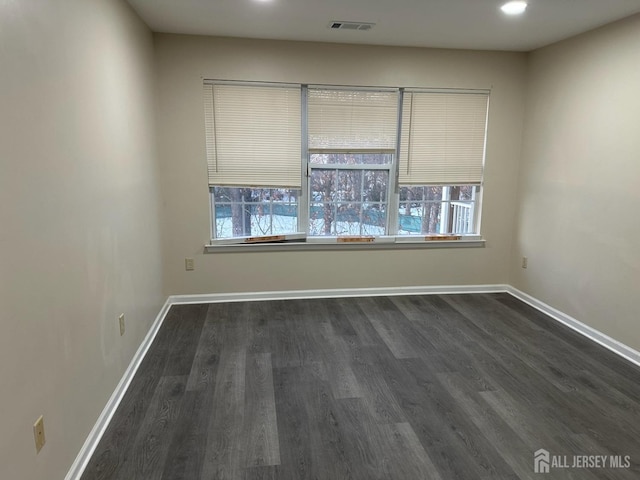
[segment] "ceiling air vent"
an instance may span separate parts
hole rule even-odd
[[[342,29],[340,30],[366,31],[371,30],[375,24],[374,23],[356,22],[338,21],[334,21],[329,24],[329,28],[335,30]]]

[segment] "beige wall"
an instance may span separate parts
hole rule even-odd
[[[0,300],[1,310],[0,359],[0,478],[8,480],[50,480],[63,478],[162,305],[162,281],[153,102],[153,42],[151,34],[123,1],[113,0],[0,1]],[[36,455],[31,424],[43,413],[48,444]],[[117,317],[120,312],[126,313],[127,331],[124,337],[119,336]]]
[[[521,143],[521,124],[523,117],[526,54],[482,52],[268,41],[155,34],[157,64],[159,149],[164,197],[163,240],[164,244],[165,294],[171,294],[351,287],[506,283],[515,210],[515,187]],[[203,78],[354,85],[480,88],[492,88],[482,232],[487,241],[487,248],[356,252],[314,252],[203,254],[203,246],[210,239],[210,218],[205,156],[204,127],[201,86]],[[184,270],[184,257],[195,257],[196,270],[191,273]]]
[[[528,100],[520,184],[519,220],[516,229],[511,279],[514,286],[636,349],[640,349],[640,321],[637,304],[640,282],[640,141],[638,130],[640,118],[640,16],[635,16],[603,28],[534,52],[530,59],[528,79]],[[523,271],[520,267],[521,256],[529,256],[529,268]]]

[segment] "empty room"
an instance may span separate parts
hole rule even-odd
[[[640,0],[377,0],[0,0],[0,301],[3,307],[0,341],[0,478],[10,480],[199,480],[640,479],[640,197]]]

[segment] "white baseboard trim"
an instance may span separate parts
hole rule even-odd
[[[507,292],[557,321],[563,324],[591,340],[599,344],[634,364],[640,366],[640,353],[628,346],[564,313],[539,300],[534,297],[519,290],[512,286],[508,286]]]
[[[135,374],[157,334],[172,304],[168,300],[164,304],[135,354],[117,386],[97,420],[66,476],[64,480],[80,480],[83,473],[110,422],[127,390]]]
[[[531,296],[509,285],[488,285],[436,286],[338,289],[304,290],[260,292],[208,294],[198,295],[177,295],[169,296],[159,313],[89,435],[64,480],[79,480],[127,390],[135,374],[157,334],[171,306],[181,304],[210,303],[274,300],[379,296],[478,293],[508,293],[631,362],[640,366],[640,353],[616,340]]]
[[[176,295],[169,297],[170,304],[220,303],[225,302],[256,301],[301,299],[381,296],[419,295],[438,294],[483,293],[490,293],[507,292],[509,287],[505,285],[464,285],[460,286],[425,286],[415,287],[411,286],[401,287],[329,289],[309,290],[277,291],[191,295]]]

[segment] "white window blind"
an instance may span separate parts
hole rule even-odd
[[[339,151],[360,150],[395,150],[396,145],[398,98],[398,91],[384,91],[362,90],[308,88],[308,134],[310,151],[329,150]]]
[[[403,103],[401,140],[399,160],[399,183],[418,185],[445,185],[478,184],[482,182],[485,146],[488,100],[488,93],[461,93],[417,92],[405,91]]]
[[[287,86],[224,84],[204,84],[204,90],[207,156],[209,184],[219,186],[241,186],[301,188],[301,90],[299,86]]]

